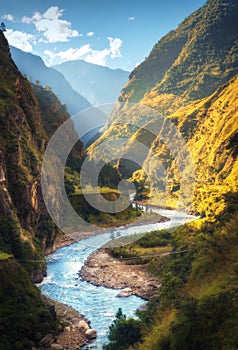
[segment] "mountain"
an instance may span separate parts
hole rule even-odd
[[[54,66],[55,69],[62,73],[65,77],[70,83],[74,90],[78,92],[94,105],[100,105],[109,103],[114,104],[116,100],[119,95],[122,88],[127,82],[129,73],[121,69],[112,69],[98,65],[89,63],[82,60],[76,60],[74,61],[70,61]]]
[[[44,252],[51,249],[59,230],[50,218],[44,203],[40,184],[41,176],[41,166],[44,152],[50,137],[63,122],[69,120],[68,129],[73,137],[78,137],[68,114],[55,95],[50,91],[39,86],[31,86],[28,80],[24,78],[11,58],[9,47],[3,33],[0,30],[0,68],[1,72],[0,89],[0,226],[0,333],[0,349],[30,349],[34,347],[38,347],[40,339],[46,335],[57,330],[57,322],[54,311],[42,298],[39,291],[32,282],[40,282],[46,270]],[[76,147],[72,156],[80,160],[83,153],[83,144],[79,142]],[[64,200],[58,197],[58,210],[60,215]],[[54,202],[54,185],[49,190]],[[64,139],[70,137],[65,134]]]
[[[209,95],[230,78],[237,72],[237,63],[238,45],[237,41],[238,29],[236,24],[238,19],[238,13],[237,9],[238,5],[236,0],[209,0],[204,6],[184,20],[178,28],[170,32],[161,39],[154,47],[146,60],[143,62],[131,72],[129,82],[123,90],[119,99],[121,102],[125,101],[136,102],[140,101],[143,103],[159,109],[167,115],[173,109],[189,101],[199,99]]]
[[[127,259],[147,267],[147,272],[162,281],[158,296],[148,303],[146,311],[137,312],[137,319],[128,318],[119,310],[109,332],[109,344],[104,346],[105,350],[129,349],[144,350],[195,350],[238,349],[237,313],[238,309],[238,259],[237,255],[238,237],[237,233],[238,221],[238,65],[238,3],[234,0],[208,0],[204,6],[186,19],[177,29],[169,33],[156,44],[147,59],[131,73],[129,82],[123,89],[116,107],[110,116],[103,135],[88,150],[92,158],[102,154],[112,160],[118,143],[121,147],[117,155],[117,169],[137,186],[137,197],[156,205],[187,209],[201,216],[197,219],[174,230],[151,231],[133,244],[109,250],[114,258]],[[151,257],[151,250],[161,252]]]
[[[10,48],[12,56],[14,61],[17,65],[22,74],[26,75],[33,83],[37,82],[44,87],[47,86],[59,97],[61,103],[66,104],[68,110],[71,115],[75,114],[82,110],[89,108],[91,105],[87,100],[73,89],[70,84],[61,73],[53,68],[50,68],[45,65],[42,59],[38,56],[23,51],[12,46]]]
[[[110,116],[103,135],[88,149],[92,157],[99,157],[97,146],[120,137],[128,140],[124,143],[118,158],[117,166],[122,175],[135,181],[141,196],[147,195],[153,203],[162,204],[165,197],[167,206],[176,206],[179,200],[185,207],[189,205],[185,198],[188,194],[182,192],[182,186],[186,193],[185,180],[191,182],[195,188],[195,200],[192,208],[203,214],[202,203],[207,203],[205,213],[209,216],[213,210],[221,209],[219,198],[225,193],[229,192],[237,181],[237,154],[234,148],[237,132],[237,81],[236,77],[238,65],[238,3],[234,0],[209,0],[203,7],[190,16],[175,30],[166,35],[155,45],[147,59],[132,72],[128,84],[123,88],[116,107]],[[138,142],[147,146],[142,153],[138,149]],[[113,157],[109,152],[105,152],[105,157]],[[190,191],[190,205],[193,198]],[[139,166],[134,160],[139,158]],[[180,158],[184,155],[184,161]]]

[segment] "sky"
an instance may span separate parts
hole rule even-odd
[[[7,28],[5,34],[10,44],[28,52],[41,56],[47,65],[50,66],[71,60],[82,59],[89,62],[113,68],[119,68],[130,71],[147,57],[153,47],[165,34],[174,29],[190,14],[205,4],[206,0],[140,0],[136,1],[122,0],[114,2],[110,0],[91,0],[87,1],[77,0],[5,0],[0,0],[0,16]]]

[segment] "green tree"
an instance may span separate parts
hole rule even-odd
[[[103,346],[103,350],[123,350],[141,340],[142,335],[141,332],[141,321],[131,318],[127,319],[123,313],[121,308],[119,308],[117,314],[116,312],[116,317],[112,324],[109,328],[109,333],[108,338],[110,343]]]

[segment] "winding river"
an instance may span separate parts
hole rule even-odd
[[[47,257],[47,261],[48,275],[40,285],[40,288],[43,294],[53,299],[69,305],[78,311],[91,321],[91,327],[96,330],[98,335],[96,340],[83,348],[86,349],[102,349],[102,345],[107,342],[107,337],[108,329],[113,320],[118,309],[120,307],[127,316],[133,316],[136,309],[146,302],[142,299],[133,295],[127,298],[117,298],[118,290],[102,287],[97,287],[80,279],[79,272],[85,261],[91,253],[106,243],[115,238],[166,228],[171,228],[192,220],[196,217],[177,211],[154,208],[150,207],[152,211],[167,217],[171,220],[161,223],[141,225],[132,227],[124,227],[112,229],[110,232],[104,233],[84,239],[66,247],[61,248]]]

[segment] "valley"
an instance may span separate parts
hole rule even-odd
[[[21,25],[34,25],[42,39],[28,37],[32,45],[52,45],[51,59],[61,62],[48,68],[44,60],[50,51],[45,50],[42,58],[31,51],[25,52],[9,44],[12,29],[0,29],[0,349],[7,350],[87,349],[110,350],[238,350],[238,268],[237,252],[238,200],[238,6],[237,0],[209,0],[197,10],[185,18],[177,27],[158,39],[148,56],[129,73],[123,69],[111,69],[105,65],[108,61],[122,57],[122,39],[107,36],[110,47],[101,51],[87,43],[78,50],[59,51],[51,31],[57,30],[47,22],[58,8],[57,26],[63,26],[69,36],[60,36],[62,45],[74,40],[93,40],[95,33],[91,31],[81,34],[70,28],[70,23],[61,19],[64,11],[55,6],[43,15],[36,11],[32,18],[22,17]],[[19,21],[6,15],[10,24],[19,25]],[[130,16],[127,25],[135,24],[137,17]],[[94,64],[95,57],[106,66]],[[85,52],[85,61],[80,58],[80,51]],[[73,51],[76,60],[68,59]],[[46,22],[51,27],[42,30]],[[101,36],[95,38],[99,44]]]

